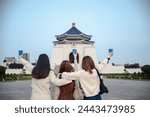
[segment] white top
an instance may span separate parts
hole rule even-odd
[[[74,72],[69,73],[65,72],[62,74],[62,77],[67,79],[74,80],[79,80],[79,81],[84,92],[86,97],[94,96],[98,94],[100,91],[99,87],[100,83],[99,78],[95,69],[92,69],[92,72],[94,73],[91,74],[88,72],[84,70],[81,70]],[[110,56],[103,60],[103,62],[101,62],[98,68],[99,71],[103,70],[106,66],[108,61],[108,58],[112,57]],[[76,60],[75,63],[76,65]]]
[[[91,74],[88,72],[84,70],[81,70],[76,72],[68,73],[64,72],[62,75],[63,78],[65,78],[73,80],[79,80],[79,81],[84,92],[86,97],[97,95],[100,90],[99,88],[100,82],[99,83],[99,78],[95,69],[92,70],[93,73]]]
[[[32,85],[31,83],[32,90],[31,99],[34,100],[49,100],[51,99],[50,86],[50,82],[51,82],[58,86],[64,85],[69,83],[73,81],[71,81],[66,79],[60,79],[56,77],[53,71],[50,71],[49,76],[43,79],[38,79],[32,78]],[[32,71],[34,67],[32,64],[22,58],[20,58],[20,62],[28,69],[28,71],[32,72]]]

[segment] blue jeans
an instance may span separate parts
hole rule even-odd
[[[86,97],[84,95],[84,100],[102,100],[101,96],[102,95],[98,94],[94,96]]]

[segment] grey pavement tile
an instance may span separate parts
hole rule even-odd
[[[109,93],[107,94],[103,94],[102,97],[103,100],[150,100],[150,81],[136,80],[131,80],[113,79],[104,79],[104,82],[107,87],[108,87],[109,91]],[[8,82],[0,83],[0,100],[28,100],[30,99],[31,91],[31,80],[26,80],[28,81],[22,81]],[[52,99],[54,99],[54,95],[55,87],[52,83],[51,88]]]

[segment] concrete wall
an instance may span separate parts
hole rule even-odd
[[[111,74],[116,73],[116,74],[123,73],[132,73],[130,74],[135,73],[141,72],[139,73],[143,72],[141,70],[141,68],[136,68],[124,69],[126,68],[122,65],[114,66],[111,65],[113,64],[108,64],[104,70],[103,69],[102,73],[106,73],[107,74],[108,73],[109,74],[113,73]]]
[[[23,73],[23,69],[6,69],[6,72],[4,73],[9,74],[19,74]],[[25,70],[25,74],[32,74],[27,70]]]
[[[136,73],[140,72],[141,73],[142,72],[140,68],[135,69],[131,68],[133,69],[125,69],[123,65],[117,66],[113,66],[110,64],[109,63],[103,71],[102,69],[102,73],[105,74],[109,74],[113,73],[111,74],[116,73],[116,74],[123,73]],[[23,73],[23,69],[6,69],[6,74],[19,74]],[[32,74],[27,70],[25,70],[26,75],[27,74]],[[78,65],[79,70],[81,67],[81,65]],[[56,71],[58,72],[58,70],[56,67],[55,70]],[[72,66],[74,66],[73,63]]]
[[[135,69],[131,68],[130,69],[126,69],[127,72],[130,73],[141,73],[142,72],[140,68],[133,68]]]
[[[117,66],[112,66],[112,64],[108,64],[104,70],[101,72],[105,74],[110,73],[110,74],[113,73],[117,73],[115,74],[122,73],[126,73],[125,70],[124,66],[123,65]]]

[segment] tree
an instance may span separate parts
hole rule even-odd
[[[149,77],[150,77],[150,65],[144,65],[141,69],[143,73]]]
[[[135,63],[133,64],[125,64],[124,67],[127,68],[140,68],[140,67],[139,63]]]
[[[23,65],[18,63],[11,63],[9,66],[10,69],[22,69],[23,67]]]
[[[6,67],[2,66],[0,66],[0,80],[3,81],[1,80],[5,79],[6,73],[5,75]]]

